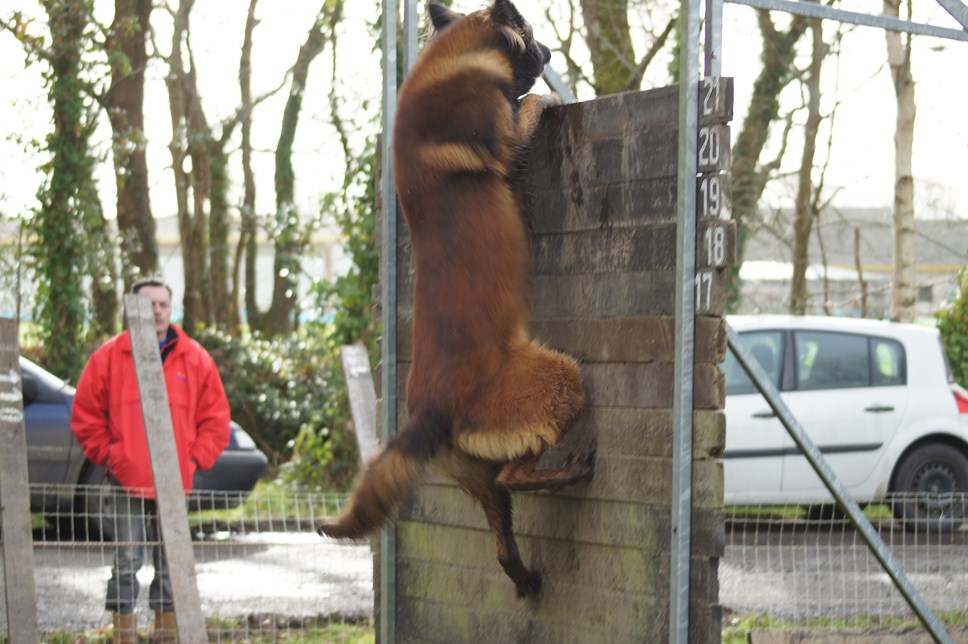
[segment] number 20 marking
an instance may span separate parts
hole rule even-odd
[[[700,128],[699,133],[699,157],[698,162],[699,166],[704,167],[717,166],[720,162],[720,133],[718,128],[705,126]]]

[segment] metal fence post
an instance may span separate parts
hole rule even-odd
[[[381,305],[382,309],[381,380],[381,440],[384,444],[396,433],[397,385],[396,345],[397,339],[397,212],[392,163],[393,126],[396,107],[397,87],[397,27],[398,13],[396,0],[383,0],[382,46],[383,50],[383,99],[380,197],[382,206],[381,235]],[[395,642],[395,600],[396,532],[392,523],[382,530],[380,536],[379,631],[376,636],[381,643]]]
[[[699,0],[686,0],[681,4],[680,25],[680,46],[682,66],[680,75],[677,190],[677,237],[675,297],[675,346],[674,369],[671,537],[669,641],[684,644],[689,641],[690,564],[691,546],[693,386],[696,256],[696,200],[698,101]]]

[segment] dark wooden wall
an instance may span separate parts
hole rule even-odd
[[[520,600],[495,559],[493,543],[480,507],[448,481],[433,480],[422,488],[397,521],[396,632],[399,642],[662,642],[668,639],[672,449],[678,88],[670,87],[565,106],[546,113],[531,153],[525,182],[530,199],[529,222],[533,231],[533,335],[580,360],[589,403],[574,431],[545,459],[550,466],[560,462],[569,450],[597,440],[598,454],[594,481],[556,494],[515,494],[515,530],[526,563],[543,572],[543,593],[538,600]],[[721,266],[710,269],[713,285],[696,321],[691,642],[720,641],[717,565],[723,548],[722,471],[718,457],[724,444],[724,382],[718,366],[725,352]],[[405,414],[405,378],[409,364],[412,273],[406,231],[401,224],[398,273],[399,321],[399,418]],[[724,228],[727,264],[733,260],[734,233],[730,221],[701,220],[698,237],[711,225]],[[730,114],[718,112],[722,123]]]

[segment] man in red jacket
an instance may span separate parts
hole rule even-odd
[[[158,531],[153,480],[129,334],[128,330],[102,344],[92,355],[77,384],[71,419],[72,429],[88,459],[97,465],[107,465],[111,490],[103,504],[103,519],[118,545],[107,591],[106,608],[113,613],[115,642],[137,642],[135,607],[140,587],[136,577],[144,558],[143,542],[158,540]],[[170,287],[158,278],[146,278],[135,283],[131,291],[150,297],[163,366],[182,481],[186,496],[192,489],[194,471],[211,467],[229,442],[230,409],[216,365],[204,348],[171,323],[172,295]],[[168,571],[161,547],[151,548],[155,574],[149,590],[149,604],[156,614],[156,631],[161,641],[174,641],[175,625]]]

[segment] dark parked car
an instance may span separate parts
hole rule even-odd
[[[86,459],[70,428],[70,414],[75,392],[75,388],[21,356],[21,365],[29,481],[32,485],[31,511],[49,516],[62,516],[73,509],[76,515],[85,512],[87,506],[81,486],[97,485],[105,481],[105,468],[95,466]],[[211,469],[196,473],[190,506],[192,510],[216,509],[236,506],[247,497],[266,468],[267,458],[245,431],[233,420],[229,444]]]

